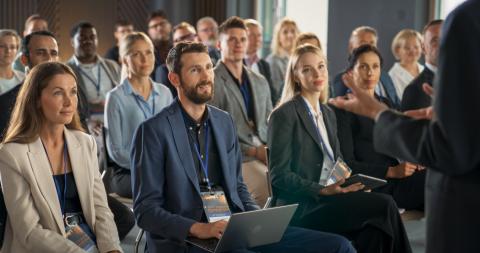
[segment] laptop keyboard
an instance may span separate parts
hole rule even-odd
[[[186,240],[189,242],[194,245],[203,249],[205,249],[211,252],[214,252],[215,249],[219,241],[219,240],[215,238],[207,239],[201,239],[190,237]]]

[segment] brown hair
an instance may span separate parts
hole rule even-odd
[[[208,54],[208,51],[207,46],[201,43],[195,42],[180,42],[174,47],[170,50],[166,59],[166,64],[168,68],[169,72],[174,72],[172,73],[180,74],[182,66],[181,61],[181,57],[183,54],[190,53],[204,53]]]
[[[321,43],[319,39],[314,33],[310,32],[303,32],[305,33],[300,33],[296,39],[294,44],[294,48],[296,48],[304,44],[306,40],[316,40],[317,43],[319,48],[322,49]],[[315,44],[314,46],[316,46]]]
[[[230,29],[235,28],[239,28],[244,30],[248,29],[247,28],[243,19],[237,16],[232,16],[223,22],[219,27],[219,34],[224,34]]]
[[[26,79],[19,92],[3,142],[4,143],[16,142],[19,143],[32,143],[38,136],[42,126],[45,122],[45,119],[40,107],[38,106],[42,92],[48,85],[55,75],[64,74],[69,74],[74,78],[77,83],[77,78],[72,70],[65,64],[58,62],[47,62],[38,65],[31,70]],[[81,125],[78,110],[74,114],[72,121],[65,126],[69,129],[84,131]]]

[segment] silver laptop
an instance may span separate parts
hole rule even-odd
[[[220,240],[216,239],[209,239],[205,240],[191,237],[187,238],[186,242],[212,253],[230,251],[235,249],[250,248],[275,243],[280,241],[294,213],[298,206],[297,204],[283,206],[270,208],[240,213],[236,213],[231,216],[227,226]]]

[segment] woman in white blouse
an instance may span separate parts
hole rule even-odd
[[[392,67],[389,72],[389,74],[394,84],[398,97],[402,98],[404,90],[409,83],[422,72],[424,67],[417,62],[421,56],[421,51],[422,37],[417,31],[410,29],[403,29],[394,37],[391,48],[393,54],[398,61]]]

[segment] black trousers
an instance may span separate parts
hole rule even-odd
[[[135,224],[135,219],[132,210],[120,202],[116,199],[108,195],[107,194],[108,205],[112,212],[114,216],[114,221],[117,227],[117,229],[120,240],[123,240]]]
[[[400,216],[397,206],[391,196],[385,194],[370,192],[352,192],[354,193],[340,194],[329,196],[322,196],[317,200],[311,200],[311,203],[300,203],[310,209],[304,211],[301,215],[293,220],[294,225],[312,229],[344,235],[351,240],[359,253],[407,253],[412,252],[407,235]]]
[[[113,172],[111,176],[110,183],[110,190],[115,193],[122,197],[127,198],[132,198],[132,193],[131,174],[130,170],[116,166],[114,167],[113,168]]]
[[[375,191],[391,195],[395,201],[398,207],[403,208],[407,210],[417,210],[424,211],[425,207],[425,192],[426,170],[422,170],[414,173],[414,174],[408,177],[400,179],[389,179],[388,184],[375,190]]]

